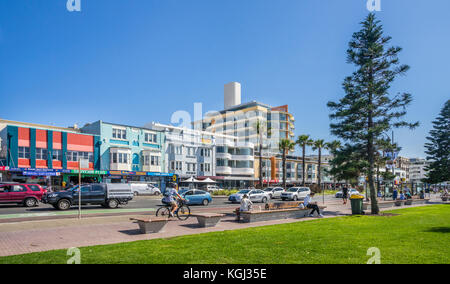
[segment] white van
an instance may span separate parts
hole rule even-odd
[[[151,184],[141,183],[132,183],[131,185],[131,189],[133,193],[135,196],[142,195],[160,195],[161,193],[160,189]]]

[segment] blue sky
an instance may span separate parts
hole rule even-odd
[[[296,135],[306,133],[317,139],[330,140],[327,102],[343,96],[341,82],[354,68],[345,61],[348,41],[368,12],[365,0],[152,0],[81,0],[83,11],[70,13],[66,9],[66,0],[0,0],[0,118],[64,126],[100,120],[140,126],[150,121],[169,123],[172,112],[179,110],[193,111],[193,102],[202,102],[204,111],[223,109],[223,84],[238,80],[242,85],[243,102],[255,100],[275,106],[289,104],[290,110],[296,117]],[[397,0],[382,0],[382,11],[376,14],[383,23],[386,34],[393,37],[392,44],[404,47],[399,59],[412,67],[406,77],[399,78],[392,87],[392,93],[407,91],[413,94],[414,101],[409,109],[408,119],[421,121],[421,126],[414,131],[395,130],[396,139],[403,148],[402,156],[423,157],[423,145],[431,124],[450,95],[449,75],[450,71],[450,16],[450,0],[419,1]]]

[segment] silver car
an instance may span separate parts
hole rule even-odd
[[[253,202],[259,202],[266,203],[270,200],[270,196],[268,193],[258,189],[245,189],[247,190],[242,190],[235,194],[231,195],[230,195],[228,200],[233,203],[240,203],[242,198],[244,194],[248,195],[250,200]]]
[[[281,194],[281,199],[284,200],[294,200],[292,201],[302,200],[309,194],[311,193],[310,189],[307,187],[294,187],[290,188]]]
[[[263,189],[264,192],[268,193],[271,199],[280,198],[281,198],[282,193],[285,192],[283,188],[281,187],[271,187]]]

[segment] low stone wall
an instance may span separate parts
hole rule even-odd
[[[291,219],[307,217],[313,209],[304,209],[296,208],[294,209],[272,210],[253,211],[249,212],[241,212],[242,221],[246,223],[254,222],[269,221],[274,220],[287,219]],[[324,206],[319,206],[321,214],[326,207]],[[317,217],[317,213],[313,213],[316,215]]]
[[[409,199],[407,200],[400,200],[382,201],[378,201],[378,205],[380,209],[389,208],[393,208],[405,206],[417,205],[424,204],[428,203],[429,199]],[[364,202],[363,205],[363,210],[371,210],[371,207],[370,202]]]

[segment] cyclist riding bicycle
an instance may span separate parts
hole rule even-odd
[[[170,216],[173,217],[174,217],[174,212],[178,209],[178,205],[176,199],[177,198],[184,201],[185,199],[182,198],[178,193],[176,189],[177,185],[173,183],[169,183],[165,190],[164,195],[163,202],[168,204],[171,205],[171,209]]]

